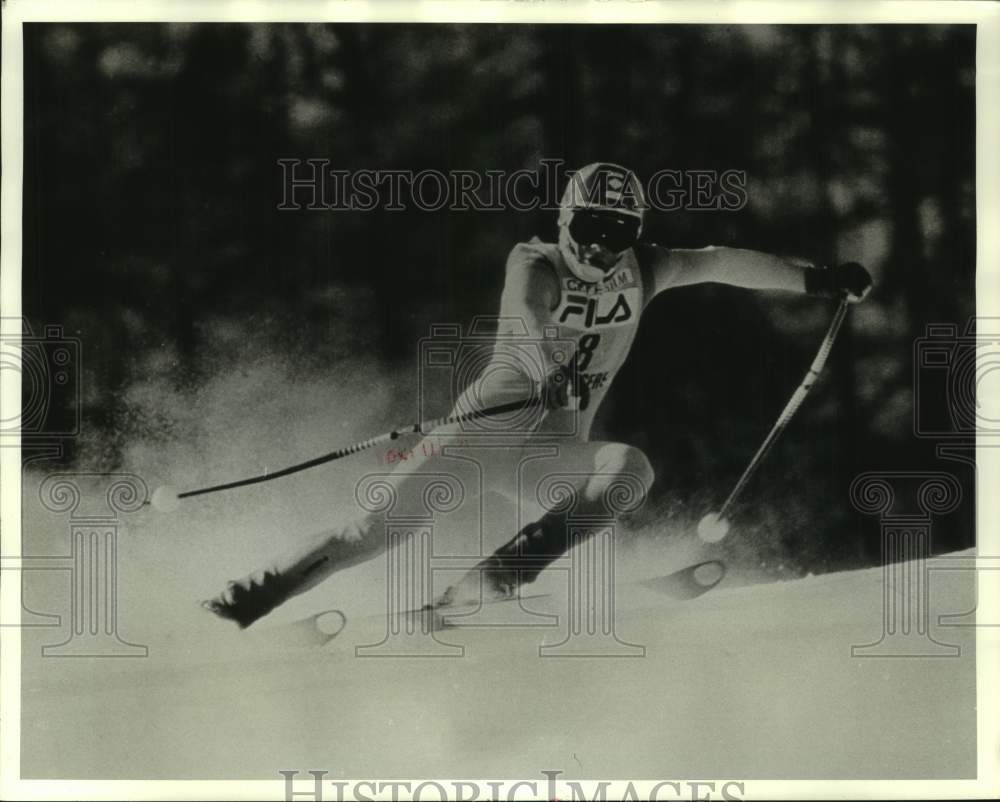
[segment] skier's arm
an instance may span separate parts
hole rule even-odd
[[[565,406],[570,403],[570,396],[580,397],[580,408],[585,408],[589,391],[570,370],[573,353],[562,353],[567,343],[544,335],[552,329],[552,311],[559,305],[560,289],[553,269],[545,260],[532,257],[530,250],[520,251],[525,246],[517,246],[508,260],[505,285],[501,302],[501,331],[510,328],[505,333],[519,335],[528,334],[524,339],[525,357],[524,364],[531,374],[526,376],[527,382],[521,389],[527,396],[541,391],[548,409]],[[532,364],[530,357],[536,353],[541,355],[541,365]]]
[[[713,246],[701,249],[667,249],[656,246],[647,246],[653,269],[654,292],[701,283],[718,283],[759,290],[782,290],[805,293],[805,271],[814,267],[804,260],[792,260],[757,251]]]
[[[665,289],[709,282],[760,290],[780,290],[826,296],[846,295],[850,301],[861,301],[871,288],[871,277],[861,265],[849,263],[830,268],[819,267],[805,260],[787,258],[752,250],[720,247],[709,247],[702,249],[666,249],[653,245],[646,245],[644,256],[652,266],[654,294]]]
[[[559,287],[554,271],[544,261],[519,253],[520,248],[527,250],[526,246],[516,246],[508,259],[505,282],[501,300],[501,319],[521,318],[530,336],[543,339],[544,328],[553,310],[558,306],[560,295]]]
[[[573,353],[559,353],[567,348],[566,341],[544,335],[552,329],[551,313],[558,305],[560,294],[559,286],[552,266],[530,245],[522,244],[513,248],[507,263],[505,283],[501,299],[498,334],[492,358],[473,383],[461,396],[454,410],[455,414],[541,397],[547,410],[569,404],[569,390],[572,378],[565,369],[572,361]],[[574,382],[574,389],[579,391],[578,383]]]

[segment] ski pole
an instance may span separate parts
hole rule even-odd
[[[845,297],[841,301],[812,363],[803,381],[793,394],[776,422],[720,509],[717,513],[709,513],[699,522],[698,531],[702,538],[710,542],[721,540],[728,532],[729,526],[725,516],[741,493],[759,466],[804,400],[823,369],[848,310],[849,300]]]
[[[489,416],[530,408],[542,404],[544,400],[541,395],[458,414],[404,425],[390,431],[311,459],[276,471],[212,486],[180,492],[166,486],[160,487],[146,503],[162,511],[174,509],[178,500],[268,481],[286,476],[360,452],[409,434],[424,434],[443,425],[466,422]]]

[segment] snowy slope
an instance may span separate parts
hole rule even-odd
[[[25,777],[58,765],[61,778],[277,778],[278,769],[325,769],[336,777],[534,777],[544,770],[562,770],[565,778],[880,778],[969,777],[975,774],[975,657],[973,629],[938,626],[936,614],[962,613],[975,606],[971,571],[934,572],[931,603],[933,637],[960,648],[952,657],[852,657],[851,647],[878,641],[883,629],[883,574],[878,568],[755,586],[722,586],[692,602],[670,603],[656,596],[628,593],[617,610],[616,629],[621,640],[645,646],[644,658],[539,658],[539,644],[559,642],[560,630],[514,628],[449,631],[446,640],[466,647],[460,658],[359,658],[352,645],[379,640],[379,622],[351,628],[324,649],[264,649],[260,636],[197,619],[197,627],[133,628],[128,634],[151,645],[149,658],[108,660],[39,658],[40,645],[55,640],[52,631],[25,629],[22,759]]]

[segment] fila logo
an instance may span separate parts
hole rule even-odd
[[[633,309],[628,300],[626,291],[615,294],[609,294],[593,297],[571,293],[566,294],[557,320],[561,324],[587,329],[622,325],[633,318]]]

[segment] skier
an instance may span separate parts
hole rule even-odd
[[[589,441],[592,420],[633,343],[643,308],[658,292],[707,281],[760,290],[779,290],[862,301],[873,285],[868,271],[856,262],[825,268],[756,251],[728,248],[670,249],[639,241],[647,206],[643,189],[634,172],[621,166],[603,162],[587,165],[572,175],[560,203],[557,244],[536,239],[515,245],[508,257],[499,320],[517,322],[541,348],[544,364],[540,376],[509,377],[488,386],[476,381],[458,400],[455,414],[509,401],[512,396],[538,398],[541,412],[531,429],[513,438],[526,447],[549,443],[557,445],[551,460],[516,461],[522,451],[516,447],[506,450],[515,458],[500,491],[512,496],[519,489],[510,476],[527,464],[533,471],[519,487],[529,487],[547,472],[578,476],[575,515],[604,509],[604,495],[619,478],[628,477],[641,497],[655,479],[649,461],[640,450],[627,444]],[[382,553],[387,545],[380,515],[370,514],[319,535],[305,547],[228,586],[220,595],[203,603],[208,610],[246,627],[292,596],[305,592],[333,573]],[[438,605],[510,596],[568,549],[565,510],[554,504],[436,599]],[[418,449],[388,477],[401,504],[420,491],[416,483],[422,473],[441,470],[440,450]],[[574,342],[576,353],[560,362],[553,342]],[[434,431],[435,439],[463,434],[462,426],[455,424]],[[556,329],[559,338],[544,337]]]

